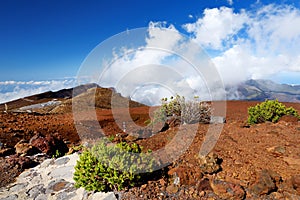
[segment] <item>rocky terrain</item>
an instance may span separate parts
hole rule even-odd
[[[193,130],[197,130],[196,134],[188,148],[181,156],[150,179],[126,191],[117,192],[107,198],[130,199],[300,199],[300,122],[296,118],[288,116],[284,117],[277,123],[266,123],[250,126],[246,124],[248,107],[255,105],[259,102],[247,101],[227,101],[226,122],[216,145],[210,154],[205,157],[199,158],[199,151],[210,124],[181,125],[187,136]],[[77,145],[85,142],[77,133],[71,108],[72,102],[64,97],[60,98],[54,97],[36,100],[32,96],[29,104],[16,101],[12,104],[7,104],[8,108],[14,108],[6,110],[3,104],[0,116],[0,139],[1,143],[0,158],[0,199],[8,198],[13,199],[62,199],[66,198],[73,199],[92,198],[92,194],[79,190],[75,190],[70,173],[66,174],[59,169],[74,164],[73,156]],[[84,120],[88,121],[92,113],[96,113],[97,119],[105,135],[109,136],[113,135],[117,141],[119,134],[123,132],[122,127],[118,126],[110,109],[110,99],[112,95],[120,96],[117,102],[128,101],[110,89],[90,87],[77,94],[78,101],[83,103],[90,102],[93,108],[93,102],[88,99],[96,93],[96,110],[81,110],[81,115]],[[158,150],[170,143],[177,133],[178,124],[174,123],[164,130],[153,135],[142,138],[130,137],[131,133],[139,130],[129,129],[135,124],[145,126],[145,122],[149,117],[149,107],[130,100],[130,115],[133,120],[126,124],[127,128],[125,140],[129,142],[134,141],[145,148],[154,151]],[[27,112],[20,112],[19,108],[51,101],[60,101],[60,103],[50,108],[34,108]],[[292,106],[300,112],[300,103],[283,103],[287,106]],[[39,178],[42,182],[35,182],[25,185],[20,183]],[[125,110],[119,106],[115,111],[121,115]],[[88,130],[98,131],[92,122]],[[178,140],[184,144],[187,140],[184,135]],[[70,155],[56,159],[65,153]],[[179,147],[174,145],[174,151]],[[47,170],[51,169],[51,174]]]
[[[116,199],[113,192],[102,193],[98,192],[99,193],[88,192],[81,188],[78,189],[74,187],[73,172],[74,174],[74,167],[79,157],[80,156],[76,153],[56,159],[48,159],[39,165],[24,172],[18,177],[16,182],[6,187],[1,188],[0,191],[1,199],[5,200],[24,199],[41,199],[39,200],[52,199],[54,200],[59,199],[77,199],[88,200],[109,199],[111,200]]]

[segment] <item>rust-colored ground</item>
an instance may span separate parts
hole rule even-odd
[[[259,102],[229,101],[227,104],[227,110],[226,121],[219,139],[213,150],[222,160],[222,170],[216,176],[220,179],[241,185],[242,187],[247,188],[255,182],[257,174],[263,169],[268,169],[278,173],[284,181],[290,179],[292,175],[300,174],[300,121],[296,122],[288,118],[282,120],[275,124],[271,123],[266,123],[250,126],[245,126],[247,118],[247,108]],[[0,113],[0,141],[7,147],[13,147],[19,140],[24,139],[28,140],[37,133],[50,134],[58,134],[63,137],[68,146],[77,145],[81,142],[74,125],[73,113],[40,115],[23,113]],[[207,131],[209,125],[205,124],[198,125],[184,125],[183,128],[187,135],[197,126],[197,131],[192,143],[187,150],[174,162],[172,166],[179,166],[185,168],[186,170],[193,169],[193,174],[197,174],[200,170],[197,156]],[[102,131],[107,135],[114,135],[122,132],[122,128],[115,124],[115,120],[122,122],[125,111],[121,109],[116,111],[117,115],[114,117],[109,109],[97,109],[97,118],[102,128]],[[151,149],[154,151],[160,149],[172,141],[177,132],[178,128],[172,128],[166,131],[158,133],[150,138],[140,139],[136,141],[147,149]],[[131,117],[134,122],[140,126],[145,126],[144,122],[149,118],[149,107],[137,107],[130,110]],[[12,167],[1,165],[0,170],[2,186],[12,181],[20,173]],[[167,190],[162,184],[154,184],[149,182],[147,186],[143,186],[145,190],[137,189],[131,191],[133,195],[138,195],[143,192],[146,193],[150,191],[154,194]],[[77,122],[83,120],[86,124],[93,119],[89,112],[83,112],[77,118]],[[138,131],[133,123],[127,122],[126,127],[129,134],[129,130]],[[292,103],[285,103],[286,106],[292,106],[300,112],[300,104]],[[176,141],[185,143],[187,138],[181,134],[181,140]],[[191,175],[189,183],[193,185],[193,180],[198,178]],[[87,129],[94,128],[94,131],[99,131],[99,127],[92,127],[93,123]],[[277,147],[283,149],[280,153],[273,150]],[[176,151],[181,145],[171,147]]]

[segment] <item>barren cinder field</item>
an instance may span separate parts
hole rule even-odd
[[[292,117],[284,117],[277,123],[264,123],[250,126],[246,124],[248,107],[255,105],[259,102],[239,101],[227,101],[226,122],[219,138],[211,153],[205,158],[199,159],[199,152],[210,124],[203,124],[181,125],[186,135],[191,135],[190,131],[197,130],[193,139],[187,150],[180,156],[157,174],[157,176],[144,182],[143,184],[118,193],[124,199],[300,199],[300,192],[299,178],[300,174],[300,122]],[[14,147],[21,139],[30,140],[35,134],[52,135],[61,139],[69,147],[79,145],[84,137],[78,135],[75,126],[72,112],[64,112],[48,114],[26,113],[2,113],[0,115],[0,139],[6,148],[10,148],[11,152],[1,154],[0,161],[0,185],[3,187],[14,180],[23,169],[16,166],[11,166],[7,161],[9,156],[16,153]],[[143,106],[129,109],[132,122],[126,123],[128,136],[133,132],[145,133],[144,138],[136,138],[124,137],[129,142],[135,142],[152,151],[159,150],[170,143],[178,132],[178,125],[174,124],[164,131],[155,134],[151,136],[146,134],[144,122],[149,118],[149,107]],[[115,122],[116,118],[109,109],[96,108],[96,115],[100,126],[96,127],[86,127],[90,130],[101,131],[108,136],[114,135],[116,139],[124,130]],[[184,133],[175,141],[179,144],[184,144],[187,140]],[[81,112],[82,120],[89,121],[90,112]],[[300,104],[294,103],[283,103],[287,106],[291,106],[300,111]],[[115,110],[121,122],[124,111],[120,108]],[[175,145],[168,151],[177,151],[181,145]],[[139,125],[140,129],[131,129],[135,124]]]

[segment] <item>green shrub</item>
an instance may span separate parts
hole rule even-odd
[[[142,149],[137,143],[127,144],[126,142],[122,142],[115,145],[106,141],[101,141],[89,150],[84,151],[80,156],[75,167],[74,178],[76,188],[82,187],[89,191],[102,191],[121,190],[136,185],[141,179],[140,171],[147,172],[142,175],[150,174],[155,167],[155,160],[151,157],[150,153],[142,153]]]
[[[180,117],[182,123],[184,123],[191,124],[200,122],[201,123],[209,123],[211,114],[211,106],[208,104],[204,102],[200,102],[198,101],[198,97],[196,97],[192,100],[186,100],[185,97],[178,95],[174,96],[176,97],[171,97],[169,102],[168,98],[163,98],[162,101],[162,105],[154,114],[154,119],[152,123],[163,122],[169,117],[174,116]]]
[[[281,117],[285,115],[290,115],[298,117],[300,119],[299,115],[295,109],[291,107],[290,108],[286,108],[282,103],[278,102],[278,100],[266,100],[266,101],[256,105],[256,106],[248,108],[248,123],[251,124],[262,123],[266,121],[268,121],[276,123],[280,118]]]

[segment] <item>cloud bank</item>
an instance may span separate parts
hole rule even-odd
[[[151,22],[149,25],[149,35],[144,46],[137,51],[127,48],[122,49],[124,56],[119,57],[115,56],[115,62],[111,64],[105,75],[106,79],[105,83],[117,87],[118,91],[127,96],[133,97],[140,101],[148,104],[158,97],[169,96],[174,93],[170,88],[162,86],[161,88],[157,86],[141,86],[142,82],[148,80],[149,72],[137,72],[138,67],[151,65],[156,66],[168,66],[174,70],[184,75],[180,78],[168,78],[161,72],[152,73],[151,75],[171,83],[178,88],[183,88],[179,91],[185,91],[185,95],[198,95],[202,96],[204,100],[212,100],[213,93],[220,92],[217,87],[213,90],[207,88],[207,77],[202,77],[193,71],[189,71],[190,67],[181,59],[165,51],[149,50],[149,47],[159,44],[162,49],[191,51],[184,53],[189,55],[202,50],[183,48],[192,43],[198,44],[210,57],[212,62],[217,69],[226,87],[227,86],[232,86],[250,79],[273,79],[277,80],[284,79],[290,74],[300,74],[300,10],[290,5],[281,5],[271,4],[262,6],[255,6],[250,10],[243,9],[236,11],[232,8],[225,7],[205,9],[202,16],[198,19],[190,18],[193,22],[181,25],[190,39],[184,40],[175,26],[171,24],[169,25],[165,22]],[[135,83],[140,82],[139,88],[142,88],[139,93],[135,92],[134,85],[130,86],[126,86],[123,80],[122,85],[116,86],[119,79],[135,70],[135,76],[127,76],[127,82]],[[165,29],[175,31],[172,37],[166,33]],[[200,63],[203,58],[194,56],[198,60],[191,60],[195,63]],[[300,76],[299,79],[294,78],[299,84]],[[230,5],[234,2],[229,1]]]
[[[271,79],[281,73],[300,73],[300,67],[300,10],[290,5],[282,5],[270,4],[250,10],[241,10],[236,12],[231,8],[224,7],[209,9],[205,9],[202,17],[191,23],[183,25],[186,31],[192,36],[193,40],[202,46],[207,50],[216,66],[219,70],[225,84],[234,84],[249,79]]]
[[[32,95],[37,94],[48,91],[56,91],[61,89],[70,88],[76,86],[76,80],[74,79],[66,79],[65,80],[61,80],[39,81],[6,81],[0,82],[0,103],[3,103],[17,99]]]
[[[108,49],[109,44],[122,40],[127,41],[128,45],[133,43],[134,49],[129,46],[112,47],[112,58],[107,61],[105,58],[101,65],[102,69],[98,72],[100,79],[91,80],[102,86],[107,87],[115,87],[118,92],[140,102],[152,105],[159,104],[162,97],[167,97],[179,94],[188,98],[192,98],[197,95],[201,94],[201,100],[224,99],[225,97],[219,89],[222,88],[222,83],[214,66],[210,59],[200,46],[187,37],[180,33],[173,25],[169,25],[165,22],[151,22],[147,28],[142,31],[134,30],[116,36],[106,43],[101,45],[94,50],[95,54],[87,58],[85,68],[91,68],[98,64],[94,62],[90,62],[103,55],[96,52],[102,52],[101,49]],[[96,72],[88,69],[84,71],[92,72],[90,76],[94,75]],[[137,39],[142,36],[141,40]],[[87,75],[83,71],[82,74]]]

